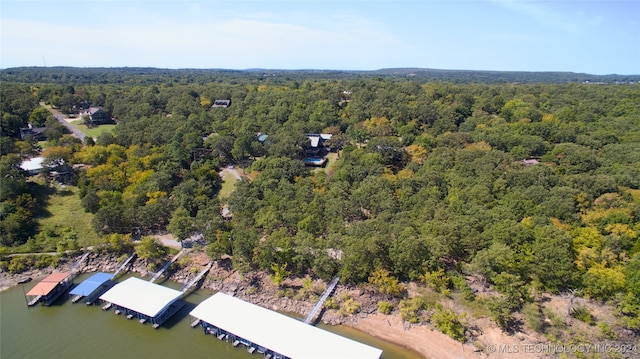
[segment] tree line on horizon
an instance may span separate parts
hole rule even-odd
[[[418,281],[445,290],[463,290],[465,275],[480,275],[502,295],[491,304],[492,311],[507,328],[512,314],[535,300],[535,293],[576,291],[587,297],[617,304],[624,325],[638,332],[640,326],[640,88],[636,85],[447,83],[394,78],[258,79],[232,73],[217,81],[194,72],[190,81],[144,82],[157,74],[153,73],[121,83],[99,74],[89,84],[26,82],[2,83],[2,136],[0,229],[2,246],[18,247],[37,234],[34,216],[44,204],[31,194],[28,180],[18,167],[21,159],[38,152],[38,143],[21,140],[15,131],[33,121],[57,128],[37,104],[42,101],[68,113],[81,102],[103,107],[119,122],[115,129],[84,146],[63,133],[53,132],[43,153],[48,163],[85,164],[74,175],[84,209],[92,214],[94,231],[106,237],[170,230],[181,241],[197,233],[203,237],[211,258],[232,255],[235,268],[244,271],[259,269],[273,273],[328,278],[337,274],[347,283],[374,283],[395,296],[394,281]],[[301,160],[310,144],[306,133],[332,133],[329,145],[339,156],[326,170],[310,170]],[[238,182],[230,197],[219,199],[221,168],[230,164],[246,167],[248,177]],[[211,108],[215,99],[231,99],[229,108]],[[222,204],[227,204],[233,215],[230,220],[221,215]],[[268,141],[260,142],[257,134],[268,134]]]
[[[436,81],[465,84],[472,83],[497,84],[513,83],[536,84],[597,83],[640,83],[640,74],[620,74],[598,75],[583,73],[552,71],[543,72],[537,71],[499,71],[477,70],[456,70],[417,68],[388,68],[376,70],[320,70],[250,69],[241,70],[225,69],[170,69],[146,67],[132,67],[112,68],[90,67],[84,68],[59,66],[57,67],[14,67],[0,70],[0,81],[8,82],[94,85],[110,83],[121,83],[145,85],[173,82],[184,83],[194,82],[201,83],[227,81],[233,82],[238,80],[271,83],[285,83],[289,81],[322,80],[346,80],[379,78],[392,79],[402,79],[421,82]]]

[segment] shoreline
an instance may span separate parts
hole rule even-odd
[[[390,316],[377,312],[377,302],[381,299],[360,288],[342,285],[338,285],[333,295],[335,299],[347,295],[358,300],[362,305],[360,312],[355,314],[342,314],[334,309],[325,310],[320,321],[329,325],[339,325],[348,327],[384,341],[397,345],[426,359],[437,358],[447,359],[472,358],[492,358],[503,359],[497,352],[489,355],[476,345],[481,338],[472,343],[461,343],[440,332],[425,325],[411,325],[403,321],[395,310]],[[282,287],[275,286],[265,272],[253,272],[241,275],[231,267],[230,259],[226,258],[216,261],[200,287],[196,288],[224,292],[251,303],[276,311],[293,313],[303,316],[309,312],[315,303],[315,299],[298,296],[302,287],[302,279],[286,279]],[[52,272],[69,270],[77,257],[62,259],[56,268],[33,269],[19,274],[0,273],[0,291],[17,286],[19,281],[29,277],[34,281],[40,280]],[[167,275],[167,279],[183,284],[187,283],[198,271],[209,263],[209,258],[202,253],[189,253],[189,264]],[[88,273],[100,271],[114,272],[119,264],[116,256],[93,253],[81,266],[80,273]],[[140,261],[136,261],[129,271],[143,277],[150,277],[154,274],[146,269],[146,265]],[[492,342],[505,342],[505,336],[496,328],[496,332],[482,333],[481,337]],[[325,282],[315,279],[312,284],[317,288],[324,288]],[[517,355],[518,358],[536,358],[533,356]],[[288,294],[283,295],[283,287]],[[511,336],[509,341],[516,340]]]
[[[275,311],[292,313],[303,316],[309,312],[315,303],[277,294],[278,288],[272,284],[267,274],[262,272],[256,272],[248,273],[243,276],[231,268],[229,259],[223,259],[216,262],[200,287],[194,290],[202,289],[225,292],[246,301]],[[415,349],[406,342],[395,340],[382,335],[376,329],[360,325],[362,313],[343,317],[334,310],[328,310],[322,315],[321,322],[328,325],[334,325],[345,326],[376,338],[402,347],[426,359],[436,357]],[[11,274],[7,272],[0,272],[0,292],[21,285],[19,281],[29,278],[34,282],[38,282],[54,271],[65,271],[70,269],[73,262],[80,256],[75,256],[71,258],[63,258],[56,268],[33,269],[17,274]],[[80,273],[89,273],[101,271],[114,272],[118,265],[116,256],[92,254],[81,266]],[[194,259],[192,265],[168,274],[167,279],[185,285],[193,275],[192,267],[204,267],[209,261]],[[150,277],[154,274],[147,270],[145,265],[135,262],[128,272],[143,277]],[[297,288],[300,284],[300,279],[287,279],[284,284],[290,288]],[[254,291],[249,283],[258,283],[259,290]],[[340,286],[340,292],[350,291],[348,287]],[[315,280],[313,285],[321,285],[321,280]]]

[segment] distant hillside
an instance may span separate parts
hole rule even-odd
[[[0,70],[0,81],[6,82],[95,84],[106,83],[132,83],[143,84],[167,82],[206,82],[230,79],[262,80],[269,79],[275,80],[332,79],[351,79],[376,77],[389,78],[403,78],[421,81],[443,81],[457,83],[579,83],[587,82],[598,83],[640,83],[640,75],[596,75],[567,72],[538,72],[449,70],[412,68],[396,68],[365,71],[315,70],[310,69],[296,70],[253,69],[241,70],[215,69],[168,69],[131,67],[113,68],[42,67],[21,67]]]
[[[425,69],[417,68],[392,68],[390,69],[383,69],[371,72],[382,76],[405,77],[411,77],[430,80],[436,80],[457,82],[464,83],[510,83],[514,82],[525,83],[559,83],[594,82],[614,83],[617,82],[640,82],[640,75],[619,75],[615,74],[607,75],[594,75],[582,73],[564,72],[535,72],[513,71],[489,71],[455,70]]]

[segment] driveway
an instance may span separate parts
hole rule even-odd
[[[74,137],[78,138],[83,142],[84,142],[85,134],[69,123],[62,115],[58,114],[54,114],[54,116],[58,121],[60,123],[64,126],[71,132]]]

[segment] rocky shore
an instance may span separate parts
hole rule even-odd
[[[312,284],[313,290],[302,296],[303,279],[288,279],[279,287],[273,284],[267,273],[258,271],[242,275],[232,268],[231,260],[227,258],[216,262],[197,288],[215,291],[221,291],[266,308],[281,312],[285,312],[302,317],[310,312],[321,292],[327,287],[323,280],[314,280]],[[353,314],[340,313],[337,309],[324,310],[320,313],[322,322],[331,325],[346,325],[357,329],[361,320],[377,313],[377,298],[361,289],[339,285],[334,292],[333,298],[347,297],[356,298],[361,303],[360,312]],[[16,275],[0,270],[0,291],[12,287],[29,278],[38,281],[54,271],[69,271],[79,256],[70,258],[63,257],[56,268],[32,269]],[[197,275],[209,262],[209,258],[204,254],[189,253],[184,260],[179,260],[166,274],[166,278],[172,281],[185,284]],[[80,266],[79,271],[87,273],[96,272],[115,272],[121,264],[122,257],[112,255],[92,253]],[[154,273],[150,271],[145,261],[135,260],[128,271],[142,277],[151,277]],[[418,351],[400,340],[389,340],[399,345]],[[377,337],[374,329],[369,328],[364,332]],[[424,352],[423,356],[428,357]]]
[[[359,303],[361,308],[353,315],[337,309],[325,309],[320,313],[322,322],[332,325],[345,325],[381,339],[402,346],[419,354],[425,358],[508,358],[500,353],[486,353],[478,343],[507,343],[526,339],[506,335],[490,323],[486,325],[473,343],[462,344],[443,334],[424,325],[411,325],[402,320],[396,310],[388,316],[378,313],[377,303],[383,299],[370,291],[357,287],[338,285],[332,297],[339,301],[350,298]],[[305,289],[303,279],[287,279],[279,286],[275,286],[266,272],[253,272],[242,275],[232,268],[231,260],[227,258],[216,262],[200,284],[199,288],[231,294],[246,301],[277,311],[290,313],[302,317],[308,314],[316,302],[319,295],[327,286],[322,280],[313,280],[310,291],[308,283]],[[189,253],[167,272],[167,278],[173,281],[185,284],[197,275],[209,262],[209,258],[203,253]],[[124,258],[111,255],[92,253],[81,265],[80,271],[88,273],[100,271],[114,273]],[[15,286],[21,281],[31,277],[35,282],[53,272],[53,267],[14,274],[0,271],[0,290]],[[129,270],[143,277],[149,277],[153,275],[144,261],[135,260]],[[74,263],[79,257],[61,259],[55,271],[69,271]],[[520,354],[515,356],[511,354],[509,358],[533,358],[537,356]]]

